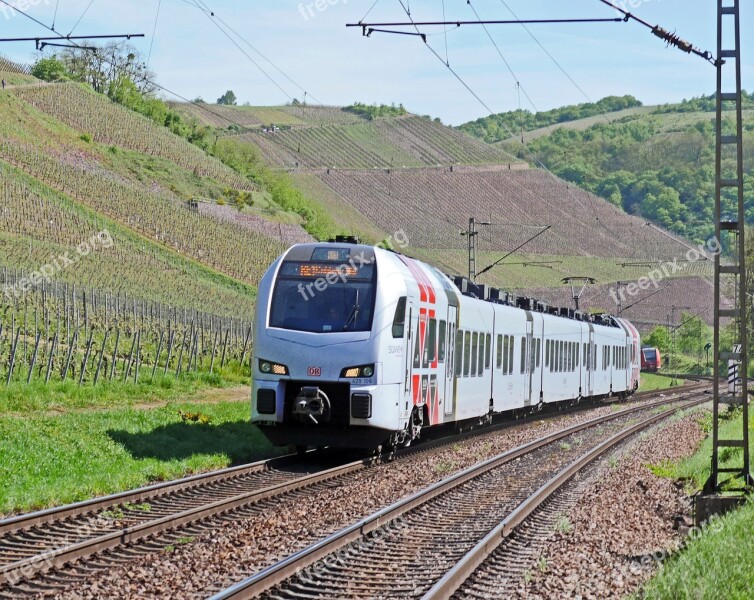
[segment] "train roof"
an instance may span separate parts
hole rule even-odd
[[[619,318],[608,314],[592,314],[573,309],[552,306],[537,299],[514,295],[494,287],[483,284],[478,284],[463,276],[445,274],[433,268],[437,272],[448,278],[457,288],[461,295],[497,304],[507,305],[525,310],[591,323],[603,326],[620,328]],[[314,255],[316,250],[330,245],[334,248],[349,248],[349,256],[359,255],[367,260],[374,259],[378,250],[399,254],[390,248],[361,244],[357,238],[350,236],[338,236],[325,242],[312,242],[291,247],[285,256],[285,260],[315,260]]]

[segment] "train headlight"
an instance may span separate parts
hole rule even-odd
[[[347,378],[351,379],[356,378],[371,378],[374,374],[374,365],[365,365],[363,366],[344,368],[341,373],[341,378]]]
[[[289,373],[287,366],[277,363],[260,359],[259,362],[259,368],[261,372],[267,374],[282,375],[288,375]]]

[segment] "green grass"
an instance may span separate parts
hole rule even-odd
[[[96,385],[79,385],[72,380],[53,382],[46,386],[43,381],[34,381],[28,386],[25,381],[14,381],[8,386],[0,385],[0,415],[11,413],[19,413],[24,414],[41,411],[51,412],[94,409],[108,409],[175,400],[211,388],[222,388],[240,384],[248,385],[249,379],[232,370],[226,369],[221,372],[190,374],[184,374],[177,378],[169,374],[165,376],[157,374],[153,382],[149,372],[144,372],[138,384],[116,381],[100,382]]]
[[[697,452],[675,465],[664,465],[664,475],[672,478],[686,481],[690,492],[701,489],[709,477],[711,469],[712,440],[711,435],[706,438]],[[740,439],[742,427],[740,410],[727,413],[722,413],[723,422],[720,428],[720,439]],[[742,463],[742,453],[740,449],[734,448],[723,448],[720,455],[722,467],[740,467]],[[707,433],[711,434],[712,424],[712,418],[711,413],[706,413],[704,419],[701,423]],[[749,424],[750,438],[750,453],[754,448],[754,439],[751,434],[754,423],[754,417],[752,417]]]
[[[754,538],[751,534],[751,525],[754,520],[754,502],[749,502],[741,509],[730,513],[704,530],[698,537],[694,536],[684,551],[672,557],[636,597],[654,600],[664,599],[673,600],[687,598],[695,599],[722,598],[729,600],[742,600],[754,597]]]
[[[33,413],[22,416],[5,415],[0,417],[0,512],[27,511],[87,499],[189,474],[248,462],[282,452],[271,447],[256,427],[249,423],[249,402],[228,402],[205,404],[175,402],[152,410],[121,408],[103,411],[73,412],[55,416]],[[183,423],[178,411],[199,412],[209,417],[209,424]]]
[[[664,375],[649,373],[641,373],[640,386],[640,391],[650,391],[670,388],[675,386],[672,378]],[[681,379],[676,379],[677,385],[682,385],[686,382]]]

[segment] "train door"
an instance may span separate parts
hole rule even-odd
[[[526,367],[525,380],[525,390],[524,397],[526,406],[531,405],[532,401],[533,377],[534,368],[533,359],[534,340],[533,339],[533,316],[527,311],[526,336],[525,367]]]
[[[414,341],[417,336],[417,326],[418,320],[414,321],[416,313],[412,301],[409,296],[407,301],[406,316],[407,314],[406,340],[404,356],[405,362],[405,370],[404,393],[406,400],[405,410],[408,410],[413,399],[412,386],[414,363]]]
[[[458,308],[453,306],[449,306],[446,332],[445,349],[445,363],[444,392],[442,396],[445,402],[444,409],[445,416],[453,415],[455,410],[455,401],[456,389],[454,384],[455,380],[454,374],[455,368],[455,361],[461,359],[455,355],[456,343],[455,336],[457,333],[457,318]]]

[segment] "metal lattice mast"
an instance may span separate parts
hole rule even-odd
[[[714,317],[715,323],[713,350],[714,354],[715,376],[713,380],[713,446],[711,475],[705,487],[707,493],[719,493],[727,480],[741,478],[744,487],[751,484],[748,438],[748,409],[746,299],[745,241],[743,159],[742,94],[740,31],[740,0],[718,0],[718,21],[716,121],[716,184],[714,212],[716,239],[722,245],[724,235],[733,254],[731,264],[722,265],[720,253],[715,255]],[[730,406],[741,406],[743,415],[741,433],[728,439],[720,439],[720,410]],[[731,467],[721,466],[721,451],[725,448],[740,448],[742,452],[742,464]],[[735,324],[733,348],[721,348],[721,332],[723,319],[732,319]],[[737,201],[737,211],[734,215],[725,214],[723,206],[724,190],[735,190]],[[735,298],[734,307],[722,307],[721,294],[725,291],[724,282],[734,279]],[[723,131],[723,110],[733,108],[735,115],[735,132]],[[736,153],[735,173],[723,171],[723,151]],[[730,365],[728,386],[721,389],[718,373],[721,359]],[[723,84],[735,75],[735,91],[724,90]],[[733,48],[724,48],[725,40],[730,40],[733,27]],[[726,479],[720,476],[726,473],[732,474]]]

